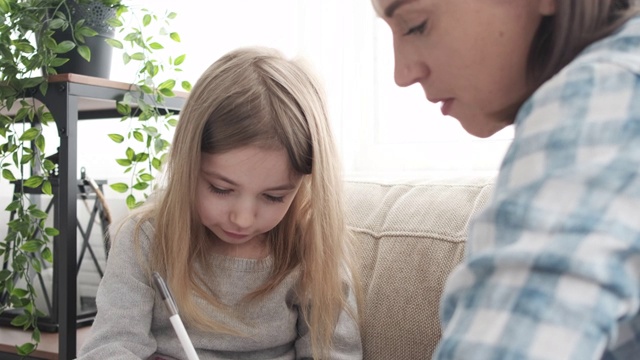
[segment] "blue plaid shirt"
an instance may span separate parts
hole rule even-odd
[[[443,338],[433,359],[554,359],[622,359],[627,360],[640,359],[640,17],[631,20],[616,33],[589,46],[575,60],[542,86],[520,109],[515,122],[515,135],[499,172],[492,201],[470,226],[466,260],[454,270],[447,282],[440,309],[443,326]]]

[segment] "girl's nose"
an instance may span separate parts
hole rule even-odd
[[[245,229],[250,227],[254,223],[256,215],[256,210],[254,205],[252,201],[244,200],[240,200],[234,207],[230,213],[230,221],[236,226],[240,229]]]

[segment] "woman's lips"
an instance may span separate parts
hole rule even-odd
[[[451,108],[453,101],[453,100],[454,99],[451,98],[447,99],[441,100],[441,111],[444,116],[446,116],[450,114]]]

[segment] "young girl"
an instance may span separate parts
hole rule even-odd
[[[395,80],[400,87],[420,83],[428,100],[442,103],[442,112],[457,119],[469,133],[486,138],[509,124],[515,124],[515,136],[501,167],[491,203],[469,228],[467,259],[450,276],[441,305],[443,337],[434,359],[640,359],[640,132],[640,18],[635,0],[373,0],[376,11],[389,25],[393,33],[395,56]]]
[[[109,255],[107,269],[97,295],[98,313],[92,328],[92,335],[81,350],[80,359],[133,358],[185,358],[185,354],[169,320],[170,315],[152,283],[152,272],[158,272],[165,278],[179,308],[179,312],[200,359],[360,359],[362,352],[358,321],[356,272],[343,219],[340,167],[320,86],[299,63],[285,59],[274,50],[258,47],[241,49],[229,53],[210,66],[195,85],[182,111],[176,130],[166,171],[168,184],[157,200],[134,214],[119,231]]]

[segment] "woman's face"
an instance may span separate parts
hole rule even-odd
[[[457,118],[466,131],[478,137],[488,137],[513,122],[517,110],[532,90],[527,83],[527,59],[533,38],[543,16],[552,14],[555,10],[555,0],[372,0],[378,14],[392,29],[395,57],[395,81],[400,86],[407,86],[418,83],[422,86],[429,101],[441,104],[443,114]]]

